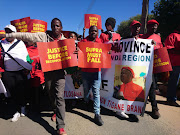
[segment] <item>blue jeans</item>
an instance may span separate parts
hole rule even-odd
[[[177,100],[176,93],[177,88],[179,80],[180,66],[173,66],[173,68],[172,66],[173,70],[174,71],[170,72],[170,76],[168,82],[167,99],[169,101],[176,101]]]
[[[94,109],[94,113],[96,114],[100,114],[100,93],[101,77],[101,72],[92,72],[94,73],[88,72],[82,72],[83,85],[84,89],[84,99],[87,103],[89,101],[89,97],[90,91],[92,88],[93,95],[94,105],[93,103]]]

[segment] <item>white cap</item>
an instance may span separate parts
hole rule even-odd
[[[12,25],[7,25],[4,29],[8,28],[9,29],[14,32],[17,32],[16,27]]]

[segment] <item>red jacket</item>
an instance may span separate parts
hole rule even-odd
[[[165,41],[165,45],[167,48],[168,49],[172,49],[176,50],[180,52],[180,33],[179,31],[175,31],[175,32],[170,34],[166,39]],[[172,66],[180,66],[180,60],[179,62],[180,58],[180,53],[177,53],[169,52],[169,55]]]
[[[126,84],[123,83],[120,87],[119,91],[122,92],[123,92],[124,98],[130,101],[136,101],[136,97],[137,98],[145,99],[145,96],[144,91],[142,87],[136,84],[131,81],[132,82],[130,82]]]
[[[82,68],[81,71],[86,72],[97,72],[101,71],[101,68]],[[91,42],[93,41],[89,41],[89,36],[86,37],[86,38],[81,41],[82,42]],[[102,43],[101,39],[97,37],[95,41],[97,43]]]

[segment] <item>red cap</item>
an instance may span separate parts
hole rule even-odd
[[[130,25],[130,27],[136,24],[140,24],[140,27],[142,25],[139,21],[135,20],[133,20]]]
[[[147,23],[147,25],[151,24],[155,24],[159,25],[159,24],[156,20],[152,19],[153,20],[149,20]]]
[[[135,75],[134,72],[130,67],[124,67],[120,70],[126,69],[130,71],[132,74],[134,79]]]

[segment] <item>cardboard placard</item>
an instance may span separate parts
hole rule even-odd
[[[96,43],[90,42],[79,42],[78,45],[80,49],[79,53],[78,54],[78,67],[85,68],[111,68],[111,55],[107,53],[109,52],[111,48],[111,44]]]
[[[30,17],[26,17],[24,18],[11,21],[11,25],[15,26],[17,30],[17,32],[28,32],[28,24],[30,20]]]
[[[31,19],[30,21],[29,19],[28,28],[28,32],[34,33],[39,32],[45,32],[47,29],[47,22],[40,20],[35,19]]]
[[[84,19],[85,28],[88,28],[86,29],[90,28],[90,27],[95,25],[95,27],[96,25],[98,29],[102,29],[101,15],[100,17],[100,15],[92,14],[85,14]]]
[[[167,48],[165,47],[157,49],[154,50],[154,60],[153,69],[153,73],[159,73],[163,72],[172,71],[172,67],[171,64],[167,50]]]
[[[67,39],[58,41],[50,42],[38,42],[37,45],[40,58],[42,70],[44,72],[46,72],[61,69],[63,69],[69,67],[77,66],[77,55],[72,53],[74,52],[76,48],[75,47],[75,40],[73,39]]]

